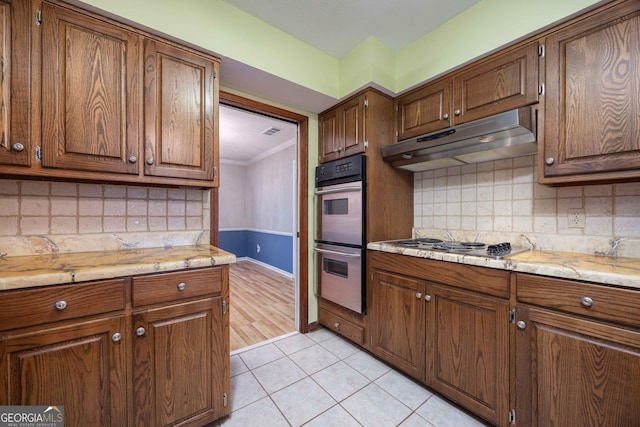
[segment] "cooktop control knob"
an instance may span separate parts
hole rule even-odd
[[[490,255],[502,255],[507,254],[511,252],[511,244],[508,242],[502,242],[504,243],[500,243],[493,245],[489,245],[487,248],[487,253]]]

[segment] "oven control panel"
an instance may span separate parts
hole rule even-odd
[[[317,166],[315,177],[316,187],[347,182],[362,181],[365,179],[365,168],[366,156],[359,155],[337,160]]]

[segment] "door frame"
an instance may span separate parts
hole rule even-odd
[[[221,104],[268,116],[297,124],[298,130],[297,151],[298,209],[298,229],[296,233],[299,242],[298,247],[298,299],[296,305],[298,309],[297,317],[299,321],[298,331],[302,333],[309,332],[308,300],[309,294],[309,268],[308,263],[309,247],[308,224],[308,159],[309,117],[273,106],[220,90],[218,99]],[[218,246],[219,220],[219,190],[216,186],[211,192],[210,209],[210,241],[212,245]]]

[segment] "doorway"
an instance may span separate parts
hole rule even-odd
[[[308,202],[308,117],[225,92],[220,92],[220,107],[231,107],[270,118],[277,119],[296,126],[297,130],[295,152],[295,160],[292,165],[291,175],[295,181],[292,195],[296,209],[292,214],[294,220],[292,226],[291,255],[293,279],[295,283],[295,320],[294,329],[302,333],[308,332],[308,222],[307,218]],[[211,243],[219,247],[220,215],[220,209],[224,209],[220,204],[220,189],[213,189],[211,199],[212,206],[211,213]],[[253,241],[249,246],[251,251],[260,251],[261,247]],[[274,278],[268,278],[268,272],[263,271],[265,284],[273,282]],[[221,176],[221,186],[224,185],[225,176]],[[246,270],[246,266],[234,270],[239,271]],[[253,270],[261,268],[259,266],[250,266]],[[232,311],[234,302],[230,301]]]

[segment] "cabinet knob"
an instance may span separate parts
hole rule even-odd
[[[581,298],[581,305],[585,307],[590,307],[593,305],[593,301],[592,298],[586,296]]]
[[[146,161],[147,165],[153,165],[155,161],[153,157],[149,157],[151,158],[147,158]]]
[[[62,300],[55,302],[55,308],[60,311],[64,310],[67,306],[67,302],[63,300]]]
[[[431,302],[431,296],[429,295],[425,295],[425,301],[429,302],[430,300]]]
[[[128,161],[131,163],[136,163],[137,161],[137,157],[132,155],[132,156],[129,157]]]
[[[526,327],[526,323],[523,321],[521,320],[516,323],[516,324],[519,329],[524,330]]]
[[[456,109],[454,112],[455,117],[456,116],[459,116],[461,114],[461,110],[460,109]]]
[[[546,159],[545,162],[548,165],[553,165],[555,161],[556,160],[552,157],[550,157]]]
[[[122,336],[120,333],[114,333],[112,336],[112,341],[115,342],[119,342],[121,340]]]
[[[146,332],[145,328],[143,327],[138,327],[136,330],[136,335],[140,337],[141,336],[143,336]]]
[[[21,143],[13,143],[11,146],[11,148],[13,151],[20,152],[24,150],[25,146]]]
[[[186,284],[184,282],[180,282],[182,283],[179,283],[177,287],[179,291],[184,291],[186,288]]]
[[[335,322],[334,327],[334,329],[338,330],[340,326],[339,322]]]
[[[442,118],[446,120],[447,118],[448,120],[449,116],[446,112],[445,114],[443,114]]]
[[[415,295],[417,299],[421,299],[422,297],[422,293],[417,292]]]

